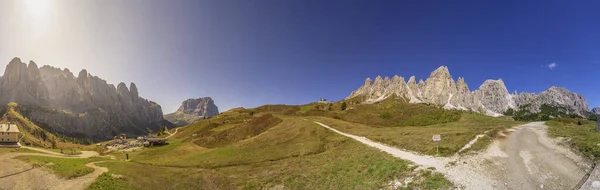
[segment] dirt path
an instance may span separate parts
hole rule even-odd
[[[476,154],[458,155],[450,157],[435,157],[413,153],[372,141],[366,138],[345,133],[318,122],[314,122],[337,133],[388,153],[396,157],[408,160],[425,167],[435,167],[437,171],[443,173],[461,189],[573,189],[583,177],[590,166],[590,162],[566,148],[559,146],[557,142],[548,138],[546,131],[547,127],[541,122],[536,122],[516,127],[513,132],[504,140],[495,140],[486,150]]]
[[[173,136],[177,133],[179,128],[176,128],[174,133],[171,134],[164,139],[167,139]]]
[[[489,159],[496,165],[489,170],[497,173],[496,178],[506,182],[505,188],[510,189],[573,189],[582,179],[591,166],[590,161],[564,147],[558,145],[557,141],[547,137],[547,127],[541,122],[535,122],[521,126],[498,145],[507,155]]]
[[[108,171],[108,169],[104,167],[99,167],[94,164],[105,161],[94,162],[86,164],[87,167],[95,168],[93,172],[77,178],[71,179],[63,179],[47,171],[38,168],[32,169],[32,165],[16,159],[14,157],[27,155],[66,158],[87,158],[99,155],[95,152],[91,151],[82,151],[82,155],[70,156],[66,156],[59,153],[31,147],[23,147],[30,149],[43,152],[45,153],[0,153],[0,161],[2,168],[0,171],[0,189],[55,189],[59,190],[70,189],[84,189],[92,183],[103,173]]]

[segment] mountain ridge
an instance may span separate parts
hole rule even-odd
[[[46,126],[45,130],[52,131],[65,135],[80,137],[84,136],[94,140],[104,140],[112,138],[116,134],[124,133],[131,136],[144,135],[148,132],[157,130],[162,126],[173,126],[168,121],[164,120],[161,107],[155,102],[139,97],[137,86],[133,83],[128,86],[121,82],[116,86],[109,83],[97,76],[93,76],[84,69],[75,76],[68,68],[63,69],[47,66],[38,67],[36,63],[32,61],[27,64],[23,63],[20,58],[14,57],[6,67],[4,74],[0,79],[0,104],[6,105],[11,102],[15,102],[27,108],[22,114],[40,126]]]
[[[175,124],[180,125],[187,125],[199,120],[209,118],[218,114],[219,114],[218,108],[215,104],[213,99],[210,97],[195,98],[197,99],[190,98],[182,102],[178,110],[173,113],[167,114],[163,117],[167,120]]]
[[[469,110],[493,116],[499,116],[509,109],[517,110],[522,106],[534,113],[539,112],[542,104],[565,106],[569,108],[568,113],[584,116],[588,114],[590,110],[585,99],[581,94],[570,91],[564,88],[553,86],[546,90],[537,94],[524,92],[517,94],[515,90],[514,94],[509,93],[502,79],[489,79],[485,81],[476,89],[472,91],[469,88],[463,77],[459,77],[456,83],[446,66],[441,66],[433,71],[425,81],[421,80],[416,84],[416,76],[411,76],[408,81],[404,82],[404,77],[395,76],[390,79],[379,76],[373,81],[368,77],[362,86],[352,92],[345,100],[360,96],[365,96],[364,103],[371,103],[379,101],[388,97],[393,94],[406,98],[411,103],[427,103],[442,106],[447,109]]]

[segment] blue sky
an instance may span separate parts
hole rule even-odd
[[[564,87],[584,95],[591,107],[600,105],[598,72],[600,68],[600,1],[316,1],[282,0],[157,1],[148,0],[70,1],[51,0],[49,5],[34,10],[44,10],[43,16],[22,15],[23,9],[32,10],[31,5],[20,5],[15,1],[0,1],[0,25],[5,26],[0,31],[0,59],[7,63],[15,56],[45,64],[68,68],[76,72],[84,68],[112,83],[133,82],[137,84],[141,96],[161,104],[165,113],[173,112],[186,98],[212,96],[221,111],[236,107],[254,107],[266,104],[301,104],[318,100],[320,96],[332,100],[342,99],[362,84],[367,77],[401,75],[425,79],[431,71],[442,65],[448,66],[454,78],[464,77],[471,90],[475,90],[484,80],[502,78],[510,91],[540,92],[554,85]]]

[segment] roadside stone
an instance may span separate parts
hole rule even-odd
[[[596,189],[600,189],[600,181],[593,181],[592,184],[592,188]]]
[[[124,179],[126,178],[122,175],[116,174],[111,174],[111,177],[114,179]]]

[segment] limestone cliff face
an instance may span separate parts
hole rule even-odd
[[[165,115],[165,119],[166,119],[173,123],[180,125],[187,125],[204,118],[208,118],[213,116],[219,114],[218,108],[215,104],[211,97],[203,97],[205,98],[189,99],[184,101],[176,112],[169,114]]]
[[[591,111],[593,114],[600,115],[600,107],[594,107]]]
[[[430,73],[432,74],[425,80],[424,84],[420,82],[420,86],[419,88],[423,93],[422,99],[426,102],[439,105],[444,105],[448,103],[451,97],[457,94],[457,90],[456,85],[449,72],[447,67],[443,66]]]
[[[523,93],[517,98],[515,102],[517,106],[531,105],[526,108],[533,112],[539,112],[541,105],[546,104],[556,106],[566,107],[567,108],[566,112],[569,114],[583,115],[589,112],[589,108],[586,100],[581,94],[577,93],[573,93],[566,89],[558,87],[553,86],[546,90],[547,91],[542,92],[537,95],[529,93]]]
[[[10,102],[16,102],[28,108],[24,115],[40,126],[45,126],[47,130],[70,136],[89,138],[93,140],[106,140],[119,133],[125,133],[131,136],[145,135],[149,129],[155,131],[161,126],[173,126],[163,119],[161,107],[155,103],[139,97],[135,84],[130,84],[131,92],[122,82],[118,89],[113,85],[98,77],[90,74],[85,70],[80,71],[76,77],[67,69],[62,69],[46,66],[39,68],[36,63],[31,62],[27,65],[18,58],[14,58],[7,66],[4,74],[0,80],[0,103],[4,105]]]
[[[515,108],[513,99],[506,88],[501,78],[497,80],[486,80],[476,91],[472,92],[475,97],[481,104],[486,110],[489,110],[495,113],[503,113],[510,108]]]
[[[365,103],[370,103],[382,100],[393,94],[406,98],[411,103],[428,103],[442,106],[447,109],[471,110],[489,115],[497,116],[509,109],[519,109],[520,106],[526,105],[530,105],[527,109],[535,113],[540,111],[541,105],[545,104],[559,106],[568,108],[568,113],[573,114],[584,115],[589,112],[587,103],[584,97],[577,93],[573,93],[564,88],[552,87],[545,91],[537,95],[532,93],[510,94],[507,89],[502,79],[494,80],[487,80],[475,91],[471,92],[463,77],[459,77],[457,82],[454,81],[447,67],[442,66],[432,72],[431,74],[425,81],[421,80],[417,83],[414,76],[410,77],[405,84],[403,77],[395,76],[389,81],[387,77],[384,79],[379,75],[372,84],[370,79],[366,80],[364,85],[351,93],[346,99],[353,98],[359,96],[365,96]]]

